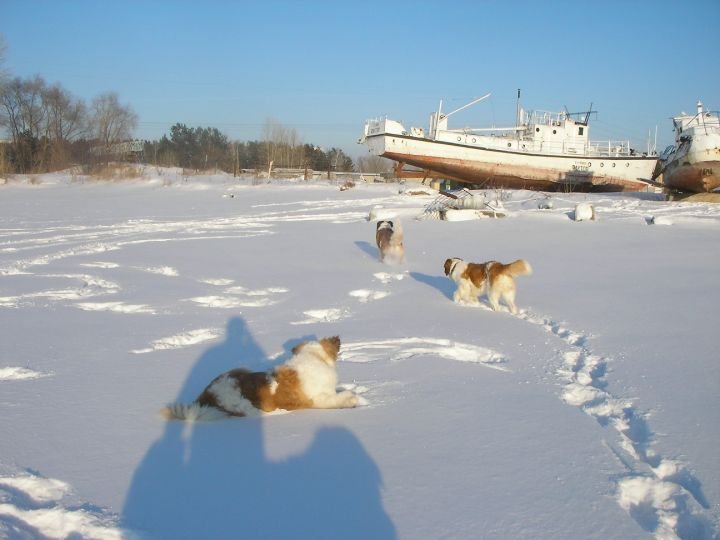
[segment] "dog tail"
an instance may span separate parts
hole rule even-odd
[[[180,403],[175,403],[169,404],[161,409],[160,414],[165,420],[181,420],[190,422],[215,420],[223,418],[227,416],[224,412],[216,408],[200,405],[195,402],[190,404]]]
[[[532,268],[526,260],[522,259],[519,259],[504,266],[506,272],[512,277],[528,275],[532,274]]]

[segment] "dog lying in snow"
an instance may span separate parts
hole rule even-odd
[[[391,264],[395,264],[404,262],[404,256],[403,231],[400,223],[393,223],[393,221],[382,220],[377,222],[376,229],[376,242],[379,252],[379,258],[381,262],[387,262]]]
[[[219,419],[226,417],[254,416],[280,409],[289,410],[316,408],[355,408],[360,402],[358,396],[348,390],[336,392],[337,378],[336,363],[341,343],[339,337],[335,336],[299,344],[292,349],[292,358],[282,365],[269,372],[253,372],[240,368],[231,370],[216,377],[203,391],[194,402],[189,404],[175,403],[167,406],[160,412],[164,418],[190,421]]]
[[[513,314],[517,313],[515,302],[516,286],[514,277],[532,274],[532,268],[527,261],[520,259],[508,264],[503,264],[496,261],[491,261],[483,263],[468,263],[458,258],[448,258],[444,264],[444,273],[458,285],[452,299],[457,303],[479,304],[478,298],[483,292],[487,292],[489,303],[493,310],[497,311],[499,307],[499,300],[503,299]]]

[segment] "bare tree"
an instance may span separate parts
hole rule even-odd
[[[117,93],[105,93],[94,99],[90,108],[90,127],[94,136],[108,158],[113,145],[131,138],[133,131],[137,124],[137,116],[129,105],[125,106],[119,104]]]
[[[394,162],[386,158],[374,155],[359,156],[356,161],[359,172],[372,173],[382,173],[389,172],[392,170]]]
[[[7,47],[4,35],[0,33],[0,176],[10,171],[9,154],[9,148],[3,139],[3,131],[7,126],[6,117],[2,103],[2,98],[5,86],[9,77],[8,71],[4,67]]]
[[[304,151],[303,144],[298,135],[295,129],[286,127],[274,118],[268,118],[265,123],[264,130],[264,138],[267,162],[268,165],[272,162],[274,166],[287,167],[295,167],[299,168],[303,166],[303,161]]]
[[[44,138],[49,168],[56,169],[65,167],[72,161],[71,154],[71,143],[87,133],[87,112],[84,102],[73,97],[58,84],[46,89],[43,95],[43,103],[46,118]]]
[[[72,141],[84,135],[87,129],[87,114],[86,107],[83,101],[73,97],[57,83],[53,87],[47,88],[43,96],[43,103],[47,120],[46,133],[48,138],[65,141]]]
[[[7,47],[6,42],[4,35],[0,33],[0,91],[9,78],[9,73],[5,67],[4,67],[6,56]]]
[[[263,130],[267,162],[268,167],[272,169],[273,163],[277,164],[279,156],[279,147],[282,142],[282,125],[276,120],[272,118],[267,118]]]
[[[45,81],[39,77],[29,80],[23,80],[17,77],[3,86],[0,92],[0,109],[2,113],[0,120],[10,133],[15,163],[19,172],[29,172],[42,166],[42,156],[39,151],[40,138],[43,134],[44,122],[46,118],[42,102],[42,98],[45,88]]]
[[[6,124],[14,141],[23,134],[27,134],[37,137],[41,135],[44,117],[44,110],[42,104],[42,97],[45,87],[45,81],[39,77],[29,80],[24,80],[16,78],[4,85],[0,98]]]

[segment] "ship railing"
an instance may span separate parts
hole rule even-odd
[[[515,152],[538,153],[536,152],[560,155],[593,156],[622,157],[635,155],[635,151],[631,149],[629,140],[619,141],[615,140],[599,141],[590,141],[586,143],[579,141],[557,141],[537,140],[515,137],[510,134],[485,136],[459,130],[455,131],[448,130],[439,134],[435,140],[462,144],[467,145]]]
[[[541,141],[536,145],[531,145],[526,148],[523,146],[526,151],[536,151],[562,155],[593,156],[606,156],[610,157],[631,156],[634,152],[630,147],[629,141],[591,141],[586,144],[578,142],[561,142]]]
[[[587,150],[588,154],[592,154],[612,156],[627,156],[632,155],[632,152],[629,141],[617,141],[609,140],[607,141],[589,141]]]
[[[533,124],[537,125],[560,126],[566,119],[566,113],[562,112],[554,112],[538,110],[532,111],[522,111],[521,123],[525,125],[529,125]]]

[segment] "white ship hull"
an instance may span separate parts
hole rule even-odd
[[[516,140],[507,140],[510,150],[482,147],[478,142],[488,138],[474,136],[470,134],[453,134],[456,141],[435,140],[394,133],[367,134],[364,141],[371,153],[427,170],[437,174],[464,182],[495,188],[530,189],[548,191],[564,190],[583,191],[638,191],[647,189],[648,185],[640,179],[650,179],[657,162],[657,157],[621,155],[614,156],[610,155],[594,156],[573,154],[557,155],[534,153],[523,150]]]
[[[649,185],[644,179],[652,178],[658,159],[648,148],[648,154],[640,154],[631,149],[629,141],[592,141],[589,137],[589,118],[592,111],[584,113],[525,111],[518,106],[516,126],[510,127],[449,129],[448,117],[487,98],[489,94],[444,115],[440,108],[431,115],[428,131],[413,127],[408,131],[398,122],[388,118],[368,121],[359,142],[366,144],[371,153],[423,169],[429,175],[449,178],[486,187],[497,188],[531,189],[547,191],[563,190],[584,191],[638,191],[648,189]]]

